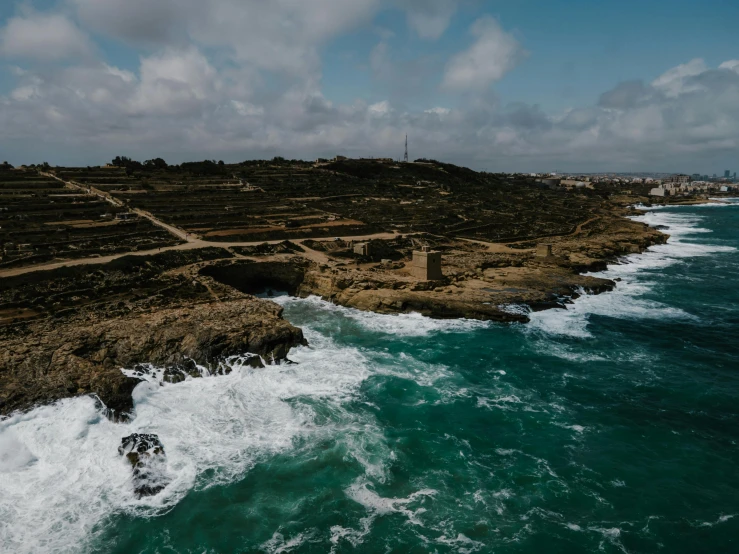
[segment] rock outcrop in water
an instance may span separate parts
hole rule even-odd
[[[168,483],[166,472],[166,456],[164,448],[157,435],[151,434],[133,434],[122,439],[118,451],[119,455],[125,456],[132,468],[134,492],[138,498],[153,496],[162,491]]]

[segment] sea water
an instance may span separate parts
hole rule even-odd
[[[285,306],[285,317],[304,329],[311,346],[292,350],[290,358],[298,364],[254,369],[235,362],[231,375],[191,380],[175,385],[140,384],[135,391],[136,417],[128,424],[113,424],[102,416],[91,398],[70,399],[0,421],[0,551],[9,553],[70,552],[140,553],[303,552],[739,552],[739,204],[657,209],[637,219],[669,228],[670,242],[628,257],[599,275],[620,280],[615,292],[580,298],[566,309],[534,313],[530,325],[504,325],[462,320],[438,321],[415,315],[382,316],[338,307],[317,299],[276,298]],[[133,432],[157,433],[166,449],[169,485],[156,497],[137,499],[133,493],[130,467],[115,451],[121,438]]]

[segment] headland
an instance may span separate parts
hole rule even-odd
[[[279,159],[231,165],[207,162],[171,166],[117,159],[115,165],[98,168],[21,168],[0,172],[3,259],[0,263],[0,415],[75,395],[96,394],[112,419],[125,419],[133,408],[131,392],[151,365],[163,368],[162,379],[170,382],[229,371],[228,357],[252,354],[252,365],[287,363],[289,349],[305,342],[301,331],[282,318],[282,309],[268,298],[278,292],[304,297],[315,295],[340,305],[380,313],[417,312],[433,318],[459,318],[526,323],[528,310],[561,309],[578,294],[610,291],[616,283],[587,275],[624,256],[667,241],[669,235],[627,218],[639,212],[631,206],[650,201],[647,188],[625,191],[613,185],[571,189],[536,181],[529,176],[482,173],[428,159],[404,164],[386,160],[290,161]]]

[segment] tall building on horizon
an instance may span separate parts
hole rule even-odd
[[[727,179],[731,177],[731,171],[729,170],[725,170],[724,177],[727,178]]]

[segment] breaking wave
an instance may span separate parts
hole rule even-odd
[[[234,481],[262,460],[293,447],[296,439],[301,436],[342,435],[342,440],[381,441],[381,434],[373,435],[374,423],[348,411],[344,405],[354,397],[358,387],[370,374],[365,357],[356,349],[338,346],[326,338],[309,332],[308,337],[316,347],[295,349],[290,357],[300,364],[256,369],[236,364],[231,375],[188,380],[179,384],[161,386],[156,379],[142,383],[134,390],[135,418],[128,424],[115,424],[104,418],[92,397],[68,399],[21,414],[16,414],[0,422],[0,551],[17,553],[56,552],[77,552],[103,531],[105,517],[119,512],[141,517],[161,515],[176,505],[188,492]],[[167,458],[167,473],[173,478],[164,491],[155,496],[137,499],[133,492],[130,467],[116,451],[122,437],[138,432],[157,434],[164,445]],[[370,475],[383,472],[380,462],[362,457],[360,444],[353,450]]]
[[[597,295],[582,295],[564,310],[550,310],[530,314],[531,323],[525,332],[542,332],[549,335],[588,339],[592,336],[588,329],[590,316],[596,315],[620,319],[674,319],[695,320],[696,316],[685,311],[644,297],[660,286],[660,270],[692,258],[709,256],[736,251],[735,247],[718,244],[709,244],[698,238],[711,233],[709,229],[700,226],[704,218],[699,215],[655,210],[631,219],[653,226],[663,228],[670,236],[668,244],[652,246],[644,253],[625,256],[616,264],[610,265],[606,271],[594,273],[590,275],[618,281],[616,289],[609,293]],[[708,204],[724,206],[730,204]]]

